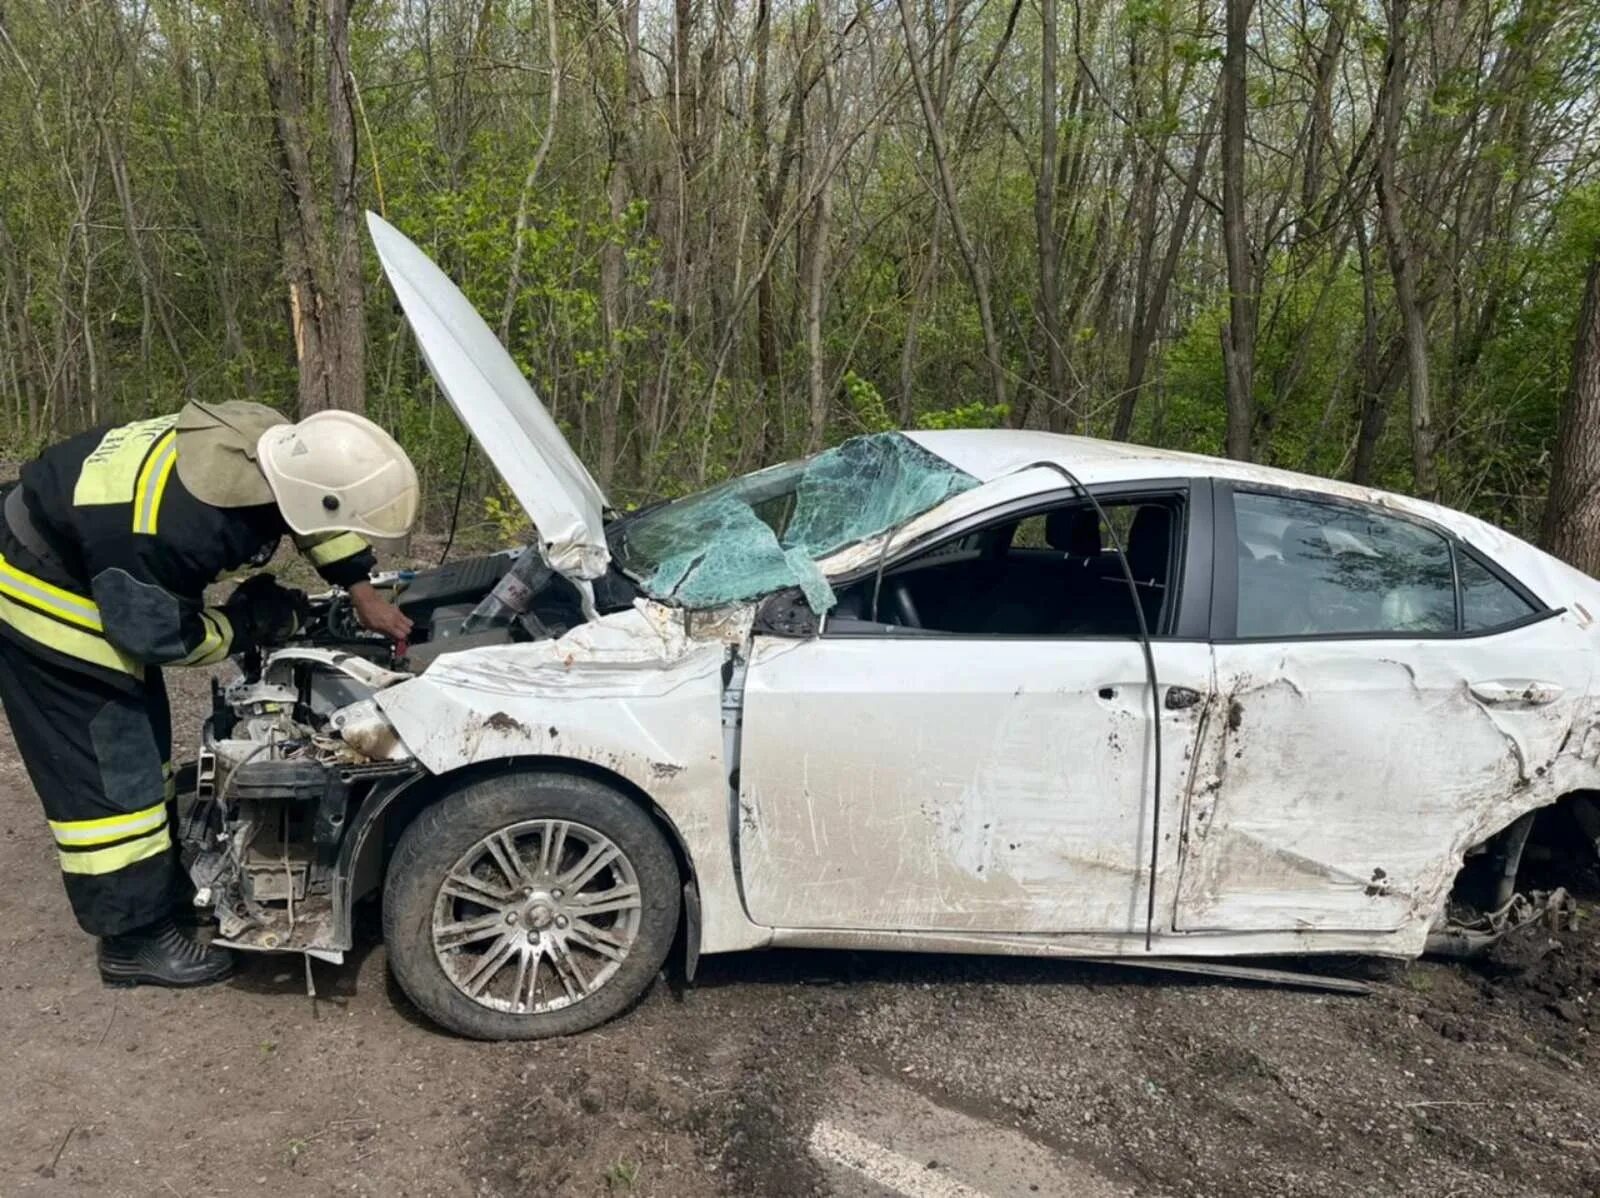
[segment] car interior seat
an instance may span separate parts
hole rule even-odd
[[[1146,504],[1137,510],[1129,531],[1126,551],[1129,569],[1133,576],[1144,611],[1146,623],[1153,633],[1157,628],[1168,588],[1172,540],[1172,510],[1164,504]]]

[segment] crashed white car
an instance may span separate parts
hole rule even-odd
[[[381,891],[388,960],[408,996],[440,1025],[474,1037],[513,1038],[577,1032],[618,1014],[640,997],[678,942],[690,976],[699,956],[775,945],[1072,956],[1175,963],[1237,955],[1355,953],[1402,957],[1484,943],[1535,908],[1516,882],[1532,814],[1600,785],[1600,723],[1593,694],[1600,584],[1470,516],[1411,499],[1239,463],[1027,431],[924,432],[868,436],[665,505],[616,517],[515,366],[459,292],[407,239],[373,218],[378,251],[436,379],[540,530],[538,545],[389,580],[418,633],[404,660],[358,630],[339,595],[325,601],[306,641],[247,664],[208,721],[184,843],[192,875],[227,944],[336,958],[352,944],[352,904]]]

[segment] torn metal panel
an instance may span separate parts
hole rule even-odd
[[[720,711],[728,638],[748,628],[750,613],[727,613],[708,627],[713,637],[688,636],[683,613],[644,600],[633,609],[580,626],[560,639],[469,651],[441,658],[422,676],[378,693],[374,700],[412,754],[432,773],[444,775],[471,764],[505,758],[537,758],[588,764],[621,777],[646,793],[689,851],[701,900],[704,953],[763,944],[766,933],[749,925],[740,906],[727,827],[726,778]]]
[[[740,779],[739,839],[746,901],[756,922],[789,928],[1051,932],[1131,932],[1144,927],[1151,835],[1151,702],[1137,642],[950,638],[793,640],[757,638],[747,680]],[[1164,711],[1166,828],[1174,828],[1200,711]],[[1157,644],[1158,672],[1164,684],[1211,692],[1209,651],[1202,644]],[[1175,834],[1157,868],[1176,870]]]
[[[1397,932],[1419,951],[1428,925],[1443,905],[1466,848],[1577,785],[1594,785],[1594,765],[1578,756],[1596,712],[1587,695],[1594,669],[1591,654],[1571,651],[1576,622],[1570,614],[1491,637],[1413,640],[1339,640],[1217,645],[1218,701],[1224,717],[1211,722],[1184,825],[1185,853],[1173,925],[1180,931],[1275,931],[1288,929]]]

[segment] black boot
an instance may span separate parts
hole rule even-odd
[[[233,954],[228,950],[210,947],[187,936],[168,918],[124,934],[101,938],[99,952],[99,966],[102,980],[107,986],[124,987],[147,985],[171,987],[188,987],[212,984],[228,977],[234,969]]]

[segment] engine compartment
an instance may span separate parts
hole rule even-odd
[[[375,692],[421,673],[444,652],[558,636],[584,620],[584,596],[567,580],[550,572],[531,549],[470,557],[429,570],[399,572],[373,579],[413,621],[412,639],[399,646],[358,626],[348,595],[336,590],[312,599],[309,619],[291,644],[238,657],[239,677],[225,683],[214,679],[190,793],[180,797],[180,844],[199,908],[209,908],[217,919],[220,942],[236,948],[299,952],[335,960],[350,946],[349,900],[377,886],[380,877],[352,873],[375,812],[424,775],[371,700]],[[608,609],[631,601],[631,589],[621,577],[598,584],[596,600]]]

